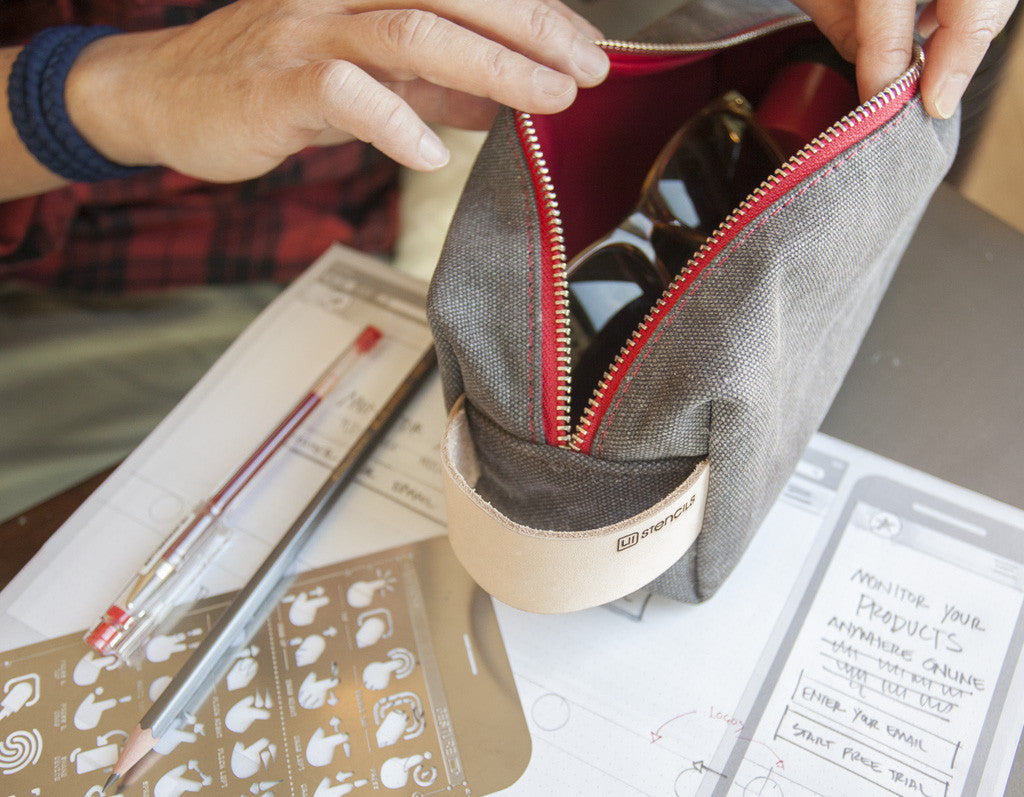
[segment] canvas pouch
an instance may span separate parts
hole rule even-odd
[[[756,100],[774,65],[793,44],[820,35],[791,5],[719,2],[691,3],[639,34],[633,43],[608,43],[613,72],[601,86],[582,91],[567,112],[547,117],[504,111],[490,132],[465,188],[430,288],[428,308],[450,415],[442,452],[450,540],[458,557],[481,586],[506,603],[535,612],[565,612],[608,602],[643,587],[683,602],[708,599],[733,569],[827,411],[923,210],[954,157],[959,123],[933,120],[924,112],[917,90],[919,59],[899,80],[831,126],[740,205],[663,296],[614,362],[585,422],[568,428],[565,405],[571,385],[565,366],[565,261],[615,226],[635,203],[646,171],[673,132],[708,101],[732,88]]]

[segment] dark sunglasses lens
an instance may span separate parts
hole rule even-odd
[[[597,249],[572,266],[568,282],[573,321],[584,333],[579,339],[584,348],[589,338],[600,332],[621,309],[640,297],[646,295],[656,297],[665,287],[661,276],[645,254],[634,247],[623,244],[610,244]]]
[[[683,223],[709,235],[765,179],[779,166],[779,153],[748,115],[728,109],[723,109],[703,116],[696,120],[688,135],[684,136],[667,162],[663,174],[656,184],[660,201],[669,212]]]
[[[660,296],[665,286],[654,267],[643,253],[631,246],[615,244],[595,250],[573,269],[568,281],[569,295],[572,379],[572,416],[578,419],[605,372],[620,350]]]
[[[674,277],[682,272],[688,261],[707,240],[707,236],[688,227],[676,224],[654,222],[649,238],[658,260],[665,272]]]

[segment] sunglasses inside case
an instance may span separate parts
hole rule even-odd
[[[607,49],[611,62],[610,76],[597,87],[581,90],[574,104],[563,113],[530,118],[560,211],[567,258],[572,257],[616,226],[637,202],[645,177],[659,152],[676,131],[711,101],[735,90],[756,106],[788,54],[798,45],[822,38],[809,22],[779,28],[771,23],[728,39],[741,42],[724,47],[716,43],[679,46],[608,43]],[[854,109],[837,103],[828,126]]]

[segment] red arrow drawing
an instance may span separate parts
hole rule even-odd
[[[670,719],[665,722],[655,730],[650,732],[651,736],[651,742],[652,744],[658,741],[662,738],[662,730],[670,723],[683,717],[698,713],[695,710],[691,710],[691,711],[678,715]]]

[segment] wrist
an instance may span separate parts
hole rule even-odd
[[[152,120],[156,110],[152,81],[147,78],[147,57],[164,37],[164,30],[108,36],[94,41],[83,50],[72,66],[65,85],[65,104],[71,121],[82,137],[99,152],[111,161],[128,166],[149,166],[160,162],[151,131],[160,125]]]
[[[8,74],[8,107],[13,127],[28,152],[43,166],[55,174],[66,179],[89,182],[131,176],[140,168],[112,161],[92,146],[75,126],[68,112],[65,93],[68,75],[81,52],[96,40],[116,34],[118,29],[107,26],[91,26],[65,25],[45,29],[36,34],[14,59]]]

